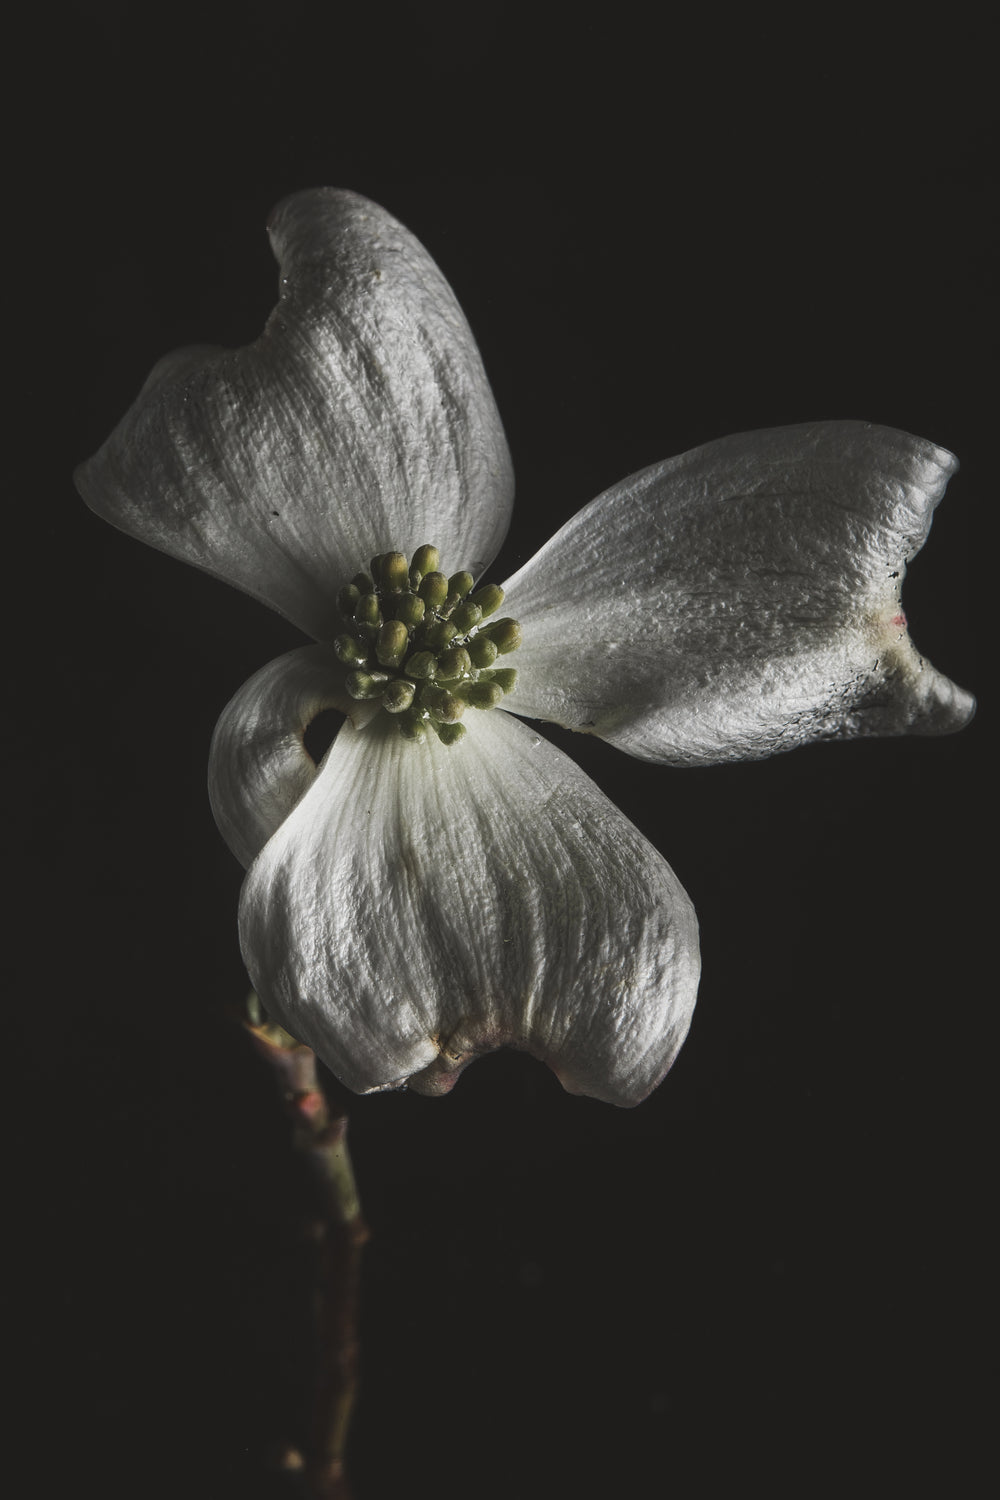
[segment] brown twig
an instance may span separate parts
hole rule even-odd
[[[294,1128],[294,1145],[307,1165],[315,1187],[316,1214],[310,1227],[318,1243],[319,1260],[315,1296],[315,1325],[318,1347],[313,1418],[304,1452],[290,1447],[283,1455],[282,1468],[302,1471],[307,1500],[353,1500],[344,1465],[344,1451],[358,1382],[358,1317],[361,1251],[369,1233],[363,1219],[346,1140],[347,1116],[332,1116],[318,1078],[314,1051],[263,1017],[256,995],[250,997],[247,1027],[257,1049],[274,1071]]]

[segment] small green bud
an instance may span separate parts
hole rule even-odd
[[[486,635],[494,641],[500,654],[506,654],[518,648],[522,641],[522,634],[520,626],[516,620],[506,617],[482,628],[480,633]]]
[[[409,636],[405,625],[400,620],[391,620],[383,624],[376,639],[375,652],[381,665],[388,668],[395,668],[400,666],[409,646]]]
[[[382,702],[384,707],[389,713],[396,714],[402,713],[411,707],[415,694],[416,688],[413,682],[402,679],[396,679],[387,686],[382,695]]]
[[[517,675],[517,670],[512,668],[505,668],[489,673],[487,680],[498,685],[504,694],[508,694],[513,690]]]
[[[468,651],[463,647],[455,647],[442,652],[438,658],[436,676],[438,681],[452,681],[472,671],[472,663]]]
[[[362,665],[367,660],[367,652],[366,647],[352,636],[345,634],[335,638],[333,644],[335,653],[340,661],[346,665],[357,667]]]
[[[504,695],[504,689],[495,681],[481,681],[457,686],[456,691],[463,701],[478,709],[491,709],[496,707],[501,701]]]
[[[411,629],[422,622],[425,612],[425,601],[413,593],[407,593],[400,600],[396,609],[396,619],[402,622],[407,628]]]
[[[464,635],[478,625],[482,617],[482,612],[480,608],[469,601],[465,601],[457,606],[450,617],[458,632]]]
[[[448,581],[448,596],[454,595],[456,600],[464,598],[472,589],[474,581],[473,576],[466,571],[460,571],[450,577]]]
[[[380,696],[389,679],[387,673],[370,673],[360,670],[349,673],[345,681],[345,686],[351,697],[357,700],[366,700]]]
[[[419,588],[419,596],[423,598],[428,609],[438,609],[443,605],[448,595],[448,580],[442,573],[434,571],[427,574],[422,578]]]
[[[411,560],[410,571],[419,575],[418,580],[427,574],[438,571],[440,560],[439,551],[434,545],[424,544],[417,549]]]
[[[467,648],[474,666],[480,669],[489,668],[499,655],[497,645],[487,636],[480,633],[472,638],[468,643]]]
[[[355,584],[349,584],[339,591],[337,599],[337,608],[345,618],[353,618],[361,592]]]
[[[450,746],[462,738],[465,733],[465,726],[459,722],[449,723],[440,723],[431,719],[431,727],[444,745]]]
[[[494,613],[502,603],[505,596],[504,591],[498,584],[488,584],[478,590],[470,596],[469,602],[479,607],[484,618]]]
[[[435,621],[425,627],[422,633],[422,641],[430,650],[438,651],[444,648],[458,633],[456,628],[450,621]]]
[[[408,566],[405,556],[399,552],[390,552],[382,555],[380,562],[380,583],[383,591],[392,594],[399,594],[408,587]]]
[[[423,741],[426,734],[426,725],[419,712],[404,712],[400,717],[398,724],[400,732],[404,738],[417,742]]]
[[[373,625],[382,624],[382,618],[378,596],[373,592],[368,592],[360,596],[356,610],[355,617],[360,622]]]
[[[335,655],[348,668],[345,689],[356,700],[379,700],[407,740],[422,741],[430,728],[446,746],[456,743],[466,730],[460,721],[467,708],[494,709],[514,687],[516,671],[493,667],[500,655],[514,651],[522,641],[519,623],[509,618],[486,621],[502,605],[505,590],[493,583],[473,591],[474,575],[464,570],[446,577],[441,571],[438,548],[426,543],[415,550],[409,560],[398,550],[373,556],[368,572],[360,571],[337,594],[337,608],[345,623],[344,632],[333,640]]]
[[[436,658],[433,652],[424,650],[414,653],[406,660],[405,671],[411,677],[418,679],[429,679],[434,677],[436,672]]]
[[[448,723],[455,722],[463,716],[465,705],[457,696],[446,689],[433,684],[425,684],[420,691],[420,702],[437,721]]]

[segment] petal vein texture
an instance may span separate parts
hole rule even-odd
[[[483,717],[459,747],[406,743],[379,719],[360,732],[345,724],[328,755],[319,776],[249,869],[240,906],[244,958],[267,1011],[321,1054],[344,1083],[359,1093],[409,1084],[424,1093],[445,1093],[471,1059],[504,1044],[522,1048],[549,1063],[567,1088],[621,1105],[638,1104],[666,1074],[688,1030],[699,978],[697,923],[690,900],[663,858],[572,761],[509,714],[494,712]]]
[[[639,758],[676,765],[759,759],[816,739],[881,734],[951,732],[969,722],[975,701],[921,658],[907,635],[899,597],[906,564],[925,541],[935,506],[958,462],[943,449],[900,431],[842,420],[733,435],[651,467],[612,487],[577,514],[506,585],[505,607],[524,627],[514,711],[596,734]]]
[[[157,365],[136,402],[97,454],[77,471],[77,485],[90,507],[122,530],[247,591],[279,611],[318,640],[337,633],[336,592],[372,556],[391,547],[410,552],[424,542],[446,537],[453,555],[477,577],[496,554],[509,526],[514,480],[502,427],[472,334],[447,283],[418,241],[383,209],[352,193],[320,188],[294,195],[275,209],[268,228],[281,271],[280,300],[259,340],[243,349],[200,348],[175,352]]]

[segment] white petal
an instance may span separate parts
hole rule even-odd
[[[315,780],[318,768],[304,747],[303,735],[310,722],[324,709],[335,708],[351,716],[355,723],[368,722],[380,705],[357,703],[348,696],[343,685],[346,671],[328,644],[299,648],[269,663],[246,682],[223,710],[213,735],[209,761],[209,793],[214,816],[226,842],[244,866],[249,865]]]
[[[77,472],[78,488],[94,510],[133,536],[222,578],[271,605],[319,640],[336,633],[336,591],[377,553],[437,543],[446,572],[467,569],[477,577],[499,549],[509,523],[514,485],[506,441],[474,340],[450,289],[422,245],[383,209],[351,193],[322,189],[295,194],[276,208],[268,228],[281,269],[280,300],[260,340],[236,352],[206,347],[175,352],[157,366],[136,402],[99,452]]]
[[[755,759],[819,738],[950,731],[969,722],[975,701],[919,657],[908,637],[898,598],[907,560],[919,551],[956,460],[943,449],[901,432],[857,422],[829,422],[730,436],[631,476],[588,505],[506,584],[505,608],[525,630],[511,710],[596,734],[641,758],[673,764]]]
[[[292,1033],[315,1048],[342,1081],[358,1093],[408,1084],[425,1093],[443,1093],[474,1056],[506,1044],[526,1049],[550,1064],[568,1089],[622,1105],[636,1104],[662,1079],[684,1039],[694,1005],[699,971],[696,918],[690,902],[667,863],[572,761],[504,712],[483,712],[460,743],[446,748],[430,735],[422,746],[405,742],[383,713],[364,731],[342,728],[314,785],[260,853],[245,880],[240,919],[245,961],[266,1008]]]

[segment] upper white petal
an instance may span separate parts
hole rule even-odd
[[[956,460],[943,449],[908,434],[859,422],[827,422],[735,435],[654,466],[616,485],[583,509],[506,584],[505,607],[525,631],[512,710],[594,733],[643,759],[678,764],[760,758],[817,738],[957,730],[972,716],[974,700],[919,657],[907,634],[898,599],[906,563],[921,547]]]
[[[214,731],[209,758],[209,794],[215,819],[230,848],[243,865],[247,867],[315,780],[318,768],[303,743],[304,732],[314,717],[324,709],[337,708],[358,723],[367,722],[379,706],[352,701],[344,689],[345,670],[328,644],[301,647],[275,660],[253,675],[225,706]]]
[[[244,958],[267,1011],[320,1054],[343,1082],[359,1092],[403,1085],[444,1093],[473,1056],[506,1044],[525,1048],[551,1065],[567,1088],[622,1105],[636,1104],[662,1079],[684,1039],[694,1005],[699,971],[696,918],[689,900],[667,863],[572,761],[503,711],[478,714],[463,742],[447,749],[431,736],[421,746],[404,741],[383,713],[363,732],[345,724],[313,785],[261,852],[246,876],[240,913]]]
[[[408,553],[426,541],[442,545],[445,570],[467,569],[477,577],[497,552],[509,524],[514,484],[505,438],[474,340],[453,294],[429,255],[410,233],[381,208],[352,193],[321,189],[296,194],[277,206],[268,227],[281,270],[280,300],[260,340],[238,351],[202,347],[171,354],[157,366],[136,402],[98,453],[77,472],[78,488],[95,511],[137,538],[223,578],[274,607],[319,640],[336,633],[336,591],[375,554],[392,549]]]

